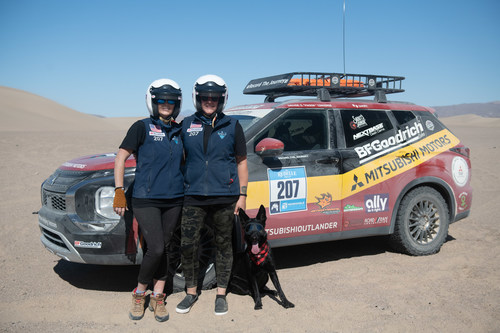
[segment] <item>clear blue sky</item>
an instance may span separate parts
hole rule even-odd
[[[183,110],[193,109],[191,95],[192,85],[199,76],[206,74],[219,74],[229,85],[229,106],[262,102],[263,96],[243,96],[242,91],[247,82],[253,78],[295,71],[343,72],[342,31],[342,0],[278,1],[269,0],[231,1],[73,0],[0,0],[0,85],[24,90],[50,99],[81,112],[111,117],[120,116],[132,117],[147,115],[144,99],[146,89],[153,80],[164,77],[172,78],[181,85],[184,100]],[[403,86],[406,92],[390,98],[430,106],[500,101],[500,0],[346,0],[346,72],[406,76]]]

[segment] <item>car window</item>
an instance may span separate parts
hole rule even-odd
[[[286,112],[279,118],[269,126],[261,133],[256,141],[257,143],[261,140],[267,137],[278,139],[284,143],[284,151],[296,151],[307,150],[324,149],[328,148],[328,121],[324,110],[314,110],[294,109]]]
[[[403,125],[415,120],[416,118],[416,116],[410,111],[392,111],[392,113],[400,125]]]
[[[381,134],[390,131],[392,132],[393,128],[392,124],[386,111],[380,110],[357,110],[349,109],[347,110],[340,110],[341,114],[346,143],[346,147],[351,147],[359,145],[371,139],[375,135]]]

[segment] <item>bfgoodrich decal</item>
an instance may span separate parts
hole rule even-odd
[[[394,135],[382,140],[375,140],[362,146],[354,148],[360,159],[360,163],[366,162],[374,158],[391,151],[418,140],[419,135],[424,132],[424,128],[420,122],[414,122],[412,126],[406,126],[405,130],[400,130]]]
[[[102,246],[102,242],[93,242],[79,241],[75,240],[74,242],[74,246],[76,247],[83,248],[96,248],[100,249]]]

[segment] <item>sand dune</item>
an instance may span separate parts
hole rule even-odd
[[[33,131],[95,131],[121,129],[128,128],[136,118],[102,118],[79,112],[40,96],[29,93],[24,91],[6,87],[0,87],[0,131],[19,131],[19,129]]]

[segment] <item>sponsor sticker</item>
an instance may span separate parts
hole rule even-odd
[[[384,127],[383,123],[380,123],[376,125],[353,135],[353,139],[356,140],[366,136],[373,136],[383,131],[384,131]]]
[[[461,157],[456,156],[452,161],[452,173],[454,181],[457,185],[461,187],[465,185],[468,181],[469,173],[467,162]]]
[[[426,127],[429,131],[433,131],[435,127],[434,128],[434,124],[431,120],[427,120],[425,123]]]
[[[377,157],[407,145],[418,140],[419,136],[424,130],[422,124],[416,121],[411,127],[407,125],[404,130],[400,130],[394,135],[382,140],[377,139],[358,147],[354,148],[360,159],[360,164],[364,163]]]
[[[340,213],[340,209],[339,208],[329,207],[332,203],[332,196],[331,194],[327,192],[328,193],[322,193],[320,197],[316,196],[315,197],[317,200],[316,205],[318,205],[320,209],[312,210],[310,211],[313,213],[319,212],[325,214],[336,214]]]
[[[68,167],[83,169],[87,166],[86,164],[82,164],[66,162],[62,164],[63,166]]]
[[[468,194],[467,192],[461,192],[459,196],[459,204],[458,209],[460,210],[464,210],[468,208],[467,202],[467,198]]]
[[[359,207],[354,205],[347,204],[344,208],[343,211],[346,212],[362,211],[364,209],[363,207]]]
[[[388,222],[388,217],[386,216],[382,217],[369,217],[364,219],[364,224],[366,225],[383,224],[387,224]]]
[[[95,248],[100,249],[102,246],[102,242],[93,242],[79,241],[75,240],[74,242],[74,246],[76,247],[83,248]]]
[[[365,119],[363,115],[360,115],[356,116],[352,116],[352,120],[353,119],[350,123],[351,130],[352,129],[356,129],[365,127],[367,124]]]
[[[413,144],[388,154],[384,159],[376,159],[342,175],[343,181],[343,188],[342,193],[346,193],[343,197],[348,196],[376,185],[423,163],[456,145],[460,142],[452,133],[447,130],[443,130],[427,137]]]
[[[367,213],[376,213],[381,212],[388,211],[389,205],[389,196],[388,192],[383,194],[365,195],[364,200],[365,198],[365,209]]]
[[[305,167],[288,167],[290,168],[268,169],[268,177],[270,190],[270,214],[288,213],[291,212],[308,210],[306,202],[307,196],[307,183]]]

